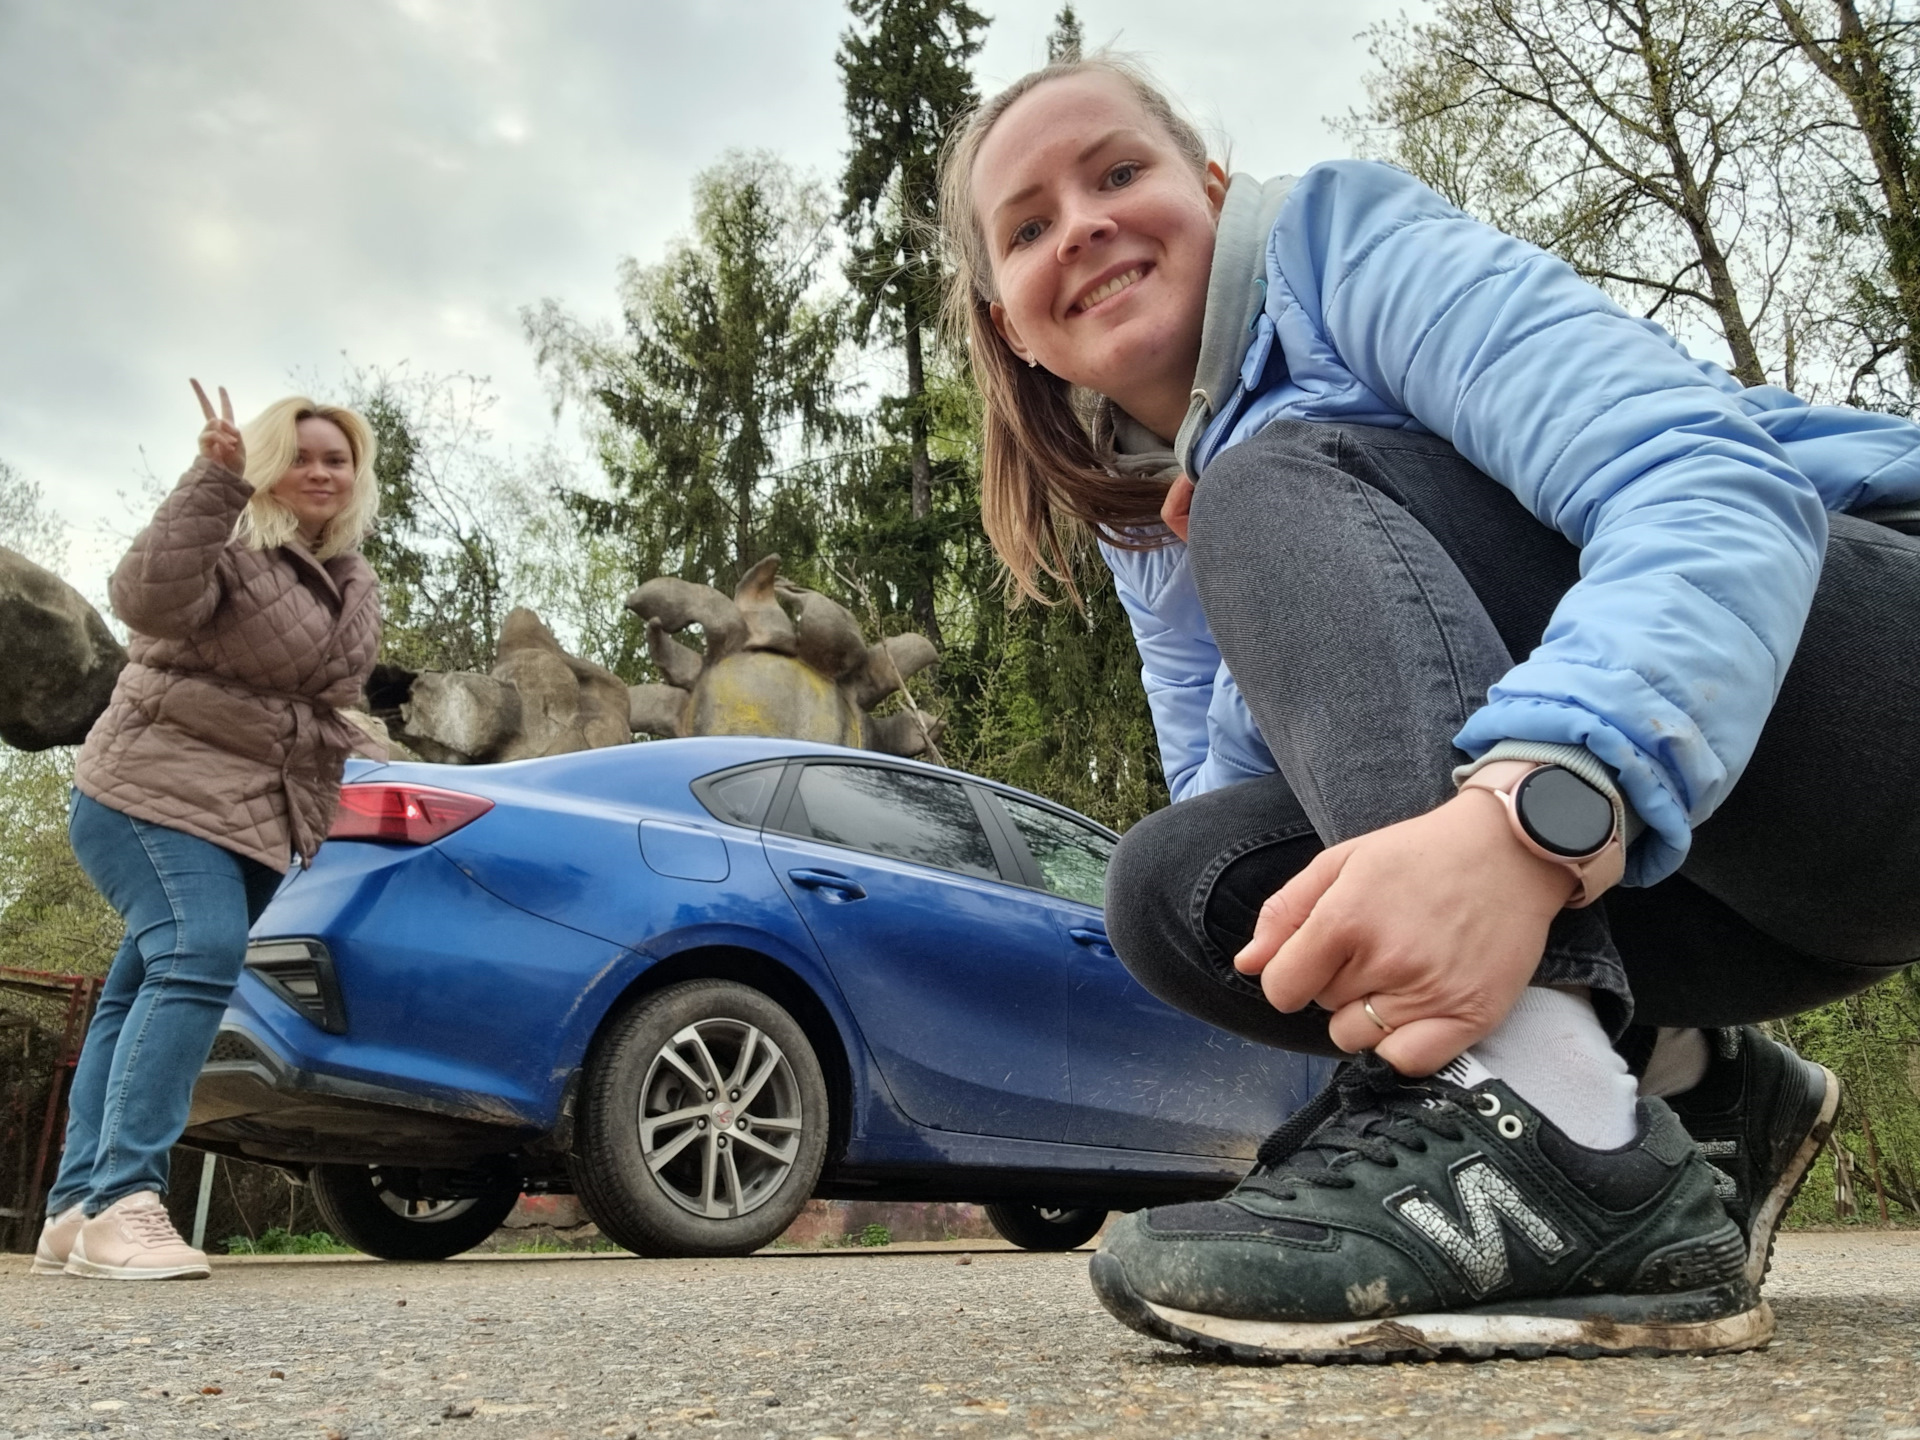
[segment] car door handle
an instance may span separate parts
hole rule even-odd
[[[862,886],[845,876],[829,871],[802,868],[789,871],[789,877],[795,884],[807,889],[827,892],[826,897],[836,904],[864,899],[867,893]]]
[[[1113,948],[1109,937],[1104,930],[1087,927],[1074,927],[1069,930],[1070,937],[1081,945],[1086,947],[1102,958],[1117,959],[1117,953]]]

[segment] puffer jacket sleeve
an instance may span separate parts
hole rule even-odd
[[[1397,169],[1366,162],[1340,162],[1313,169],[1296,186],[1270,240],[1269,270],[1279,291],[1268,303],[1290,355],[1330,345],[1360,384],[1444,438],[1582,550],[1581,580],[1561,599],[1540,645],[1501,679],[1455,740],[1472,757],[1505,739],[1583,745],[1617,773],[1625,796],[1652,831],[1630,857],[1628,881],[1651,884],[1680,865],[1694,827],[1713,813],[1745,768],[1799,640],[1824,554],[1827,516],[1814,486],[1742,404],[1734,380],[1688,356],[1656,326],[1630,316],[1552,255],[1473,220]]]
[[[244,478],[203,456],[186,472],[116,568],[109,585],[113,610],[134,632],[158,639],[184,639],[211,619],[222,597],[221,563],[239,516],[254,492]]]
[[[1796,468],[1810,479],[1822,495],[1827,512],[1852,512],[1879,506],[1912,504],[1920,500],[1920,426],[1898,416],[1841,405],[1811,405],[1780,387],[1762,386],[1743,390],[1739,397],[1743,409],[1785,449]]]
[[[1276,767],[1210,633],[1186,561],[1184,544],[1148,551],[1127,551],[1102,543],[1101,552],[1115,578],[1116,593],[1128,615],[1142,663],[1142,674],[1170,798],[1176,802],[1249,778],[1273,772]]]

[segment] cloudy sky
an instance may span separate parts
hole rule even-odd
[[[823,0],[0,0],[0,455],[33,481],[73,526],[72,578],[89,590],[112,558],[103,526],[129,531],[124,500],[150,470],[169,479],[189,460],[199,419],[186,377],[227,384],[243,416],[290,389],[293,376],[337,376],[352,363],[488,375],[498,393],[496,443],[524,450],[573,437],[571,416],[555,423],[520,327],[519,308],[550,296],[589,320],[612,316],[618,258],[653,259],[690,222],[689,179],[730,147],[764,147],[832,182],[846,144],[834,51],[847,14]],[[1398,12],[1401,0],[1203,0],[1079,0],[1089,43],[1114,42],[1145,56],[1203,124],[1231,143],[1235,169],[1293,171],[1347,148],[1322,122],[1358,101],[1367,64],[1363,27]],[[1040,62],[1058,0],[974,0],[994,20],[976,70],[987,92]]]

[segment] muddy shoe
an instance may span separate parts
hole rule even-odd
[[[118,1201],[81,1225],[64,1270],[70,1275],[132,1281],[209,1278],[210,1271],[205,1254],[191,1246],[176,1231],[157,1193],[141,1191]]]
[[[1772,1316],[1745,1277],[1746,1243],[1716,1197],[1712,1174],[1672,1112],[1659,1101],[1642,1101],[1638,1138],[1615,1151],[1576,1146],[1497,1079],[1467,1090],[1437,1078],[1406,1080],[1370,1057],[1341,1071],[1333,1114],[1275,1165],[1259,1165],[1227,1198],[1138,1212],[1115,1224],[1092,1263],[1093,1285],[1108,1310],[1138,1331],[1231,1359],[1330,1362],[1495,1356],[1714,1353],[1760,1347],[1771,1336]]]
[[[1705,1077],[1690,1091],[1667,1100],[1712,1169],[1719,1195],[1747,1239],[1746,1277],[1757,1290],[1768,1271],[1776,1229],[1832,1129],[1840,1097],[1839,1082],[1829,1069],[1804,1059],[1753,1026],[1707,1032],[1710,1057]]]
[[[31,1269],[33,1274],[59,1274],[64,1272],[74,1241],[86,1218],[82,1206],[77,1204],[57,1216],[49,1216],[43,1225]]]

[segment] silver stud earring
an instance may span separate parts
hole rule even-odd
[[[1037,365],[1037,358],[1029,356],[1027,360],[1028,368],[1035,368]]]

